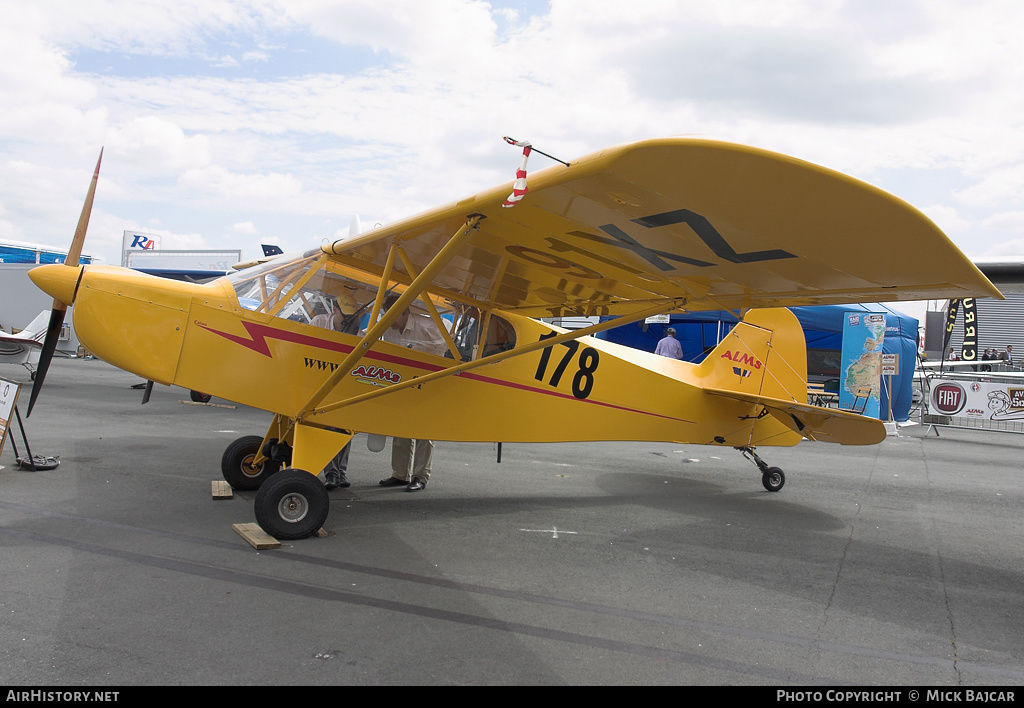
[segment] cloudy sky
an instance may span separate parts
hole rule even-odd
[[[1024,255],[1024,3],[1019,0],[788,0],[682,1],[562,0],[517,2],[466,0],[0,0],[0,239],[64,246],[70,241],[100,146],[106,149],[86,251],[118,264],[124,229],[161,235],[163,248],[230,248],[254,259],[264,242],[299,251],[347,233],[356,214],[366,230],[511,180],[520,155],[501,136],[529,139],[539,149],[568,160],[609,145],[653,137],[695,133],[779,151],[857,176],[900,196],[926,213],[973,259]],[[532,171],[552,164],[534,155]]]

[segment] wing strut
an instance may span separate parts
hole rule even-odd
[[[432,300],[428,297],[421,301],[426,305],[431,317],[447,345],[455,360],[459,360],[460,355],[458,349],[447,328],[441,318]],[[396,246],[397,254],[410,277],[416,278],[416,272],[414,266],[409,259],[404,250]]]
[[[396,384],[381,388],[318,408],[313,411],[314,415],[328,412],[343,407],[402,390],[438,379],[525,354],[605,330],[625,325],[685,305],[685,297],[672,300],[662,300],[658,304],[644,310],[620,317],[614,318],[577,330],[568,332],[473,361],[450,367]]]
[[[353,368],[400,315],[430,284],[439,271],[444,268],[459,251],[462,245],[484,217],[478,213],[470,216],[466,222],[413,280],[405,291],[388,311],[384,313],[379,321],[370,326],[360,342],[302,408],[302,412],[295,419],[300,421],[304,413],[314,409]],[[388,260],[388,266],[385,270],[373,308],[374,314],[380,310],[380,303],[389,278],[395,252],[398,248],[397,243],[392,245]]]

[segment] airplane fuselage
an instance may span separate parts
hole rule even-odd
[[[329,404],[428,375],[454,365],[455,361],[378,340],[338,382],[322,405],[307,411],[310,398],[361,341],[359,337],[244,308],[226,278],[204,285],[170,281],[115,267],[86,267],[75,296],[75,327],[81,343],[104,361],[148,379],[203,392],[288,417],[304,414],[304,422],[376,434],[441,440],[531,442],[598,440],[641,440],[709,443],[740,446],[758,444],[793,445],[801,437],[771,419],[753,420],[756,407],[748,402],[709,398],[701,388],[720,384],[723,370],[740,387],[765,364],[754,351],[723,349],[702,365],[673,360],[588,337],[550,347],[395,392],[321,412]],[[562,330],[528,318],[500,312],[500,317],[511,325],[517,345],[537,342]]]

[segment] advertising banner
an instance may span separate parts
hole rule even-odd
[[[135,252],[142,252],[158,250],[160,242],[160,236],[158,235],[125,230],[123,233],[121,267],[129,267],[129,254]]]
[[[1024,384],[1013,384],[984,381],[968,381],[947,380],[932,385],[931,400],[931,411],[941,415],[991,421],[1024,421]]]
[[[942,346],[942,355],[945,359],[950,339],[954,330],[960,303],[960,299],[954,299],[949,301]]]
[[[977,348],[978,336],[977,310],[974,298],[968,298],[962,300],[964,314],[964,334],[961,355],[961,360],[966,361],[975,361],[979,359]]]
[[[0,263],[35,264],[44,264],[63,263],[67,255],[67,251],[40,246],[0,243]],[[79,259],[81,263],[91,263],[91,257],[82,255]]]
[[[844,322],[842,341],[842,364],[840,375],[839,406],[844,409],[854,410],[867,416],[880,418],[880,378],[882,350],[886,327],[886,313],[846,312]]]

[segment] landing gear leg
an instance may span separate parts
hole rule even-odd
[[[767,491],[774,492],[781,490],[785,483],[785,476],[781,468],[775,467],[771,467],[758,456],[750,446],[736,447],[748,460],[751,460],[762,473],[762,484]]]

